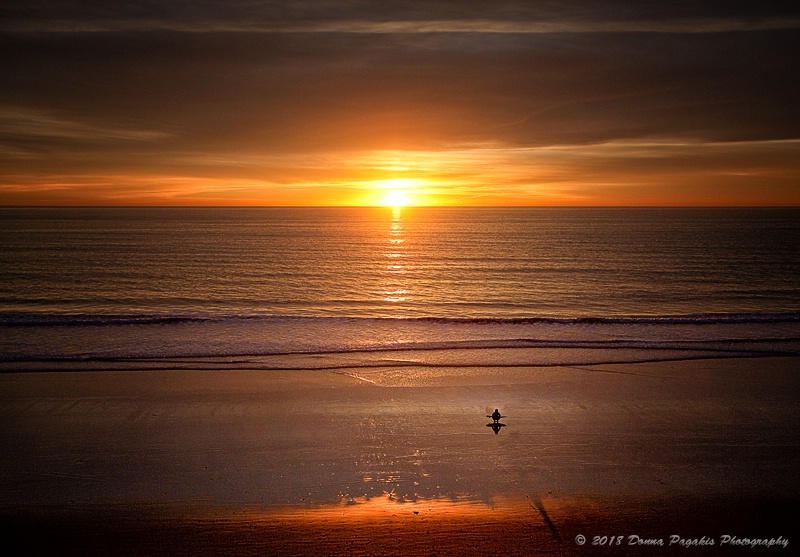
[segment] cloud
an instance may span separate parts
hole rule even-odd
[[[0,31],[19,33],[84,33],[171,31],[186,33],[342,33],[387,34],[474,33],[523,34],[641,33],[698,34],[800,29],[800,18],[772,18],[764,20],[753,21],[745,19],[700,19],[669,21],[508,21],[486,20],[434,20],[376,21],[355,20],[345,21],[317,21],[293,23],[240,21],[179,21],[145,20],[52,21],[48,22],[28,21],[0,24]]]
[[[486,140],[522,145],[589,143],[644,137],[681,137],[706,140],[786,139],[800,136],[800,107],[793,97],[800,84],[800,40],[795,32],[709,35],[597,35],[563,36],[433,35],[413,39],[405,36],[375,35],[180,35],[173,34],[5,37],[0,59],[6,69],[2,94],[6,104],[31,111],[32,124],[58,134],[160,134],[173,139],[158,149],[192,150],[204,144],[209,152],[261,146],[266,152],[351,150],[361,148],[447,148],[454,144]],[[63,122],[49,124],[41,119],[54,116]],[[97,127],[87,131],[66,121]]]
[[[649,3],[569,1],[427,2],[402,1],[192,2],[94,2],[82,4],[36,0],[0,6],[0,184],[71,183],[69,176],[123,177],[119,199],[152,200],[157,193],[142,194],[141,183],[162,181],[164,199],[182,202],[201,191],[218,200],[298,201],[314,187],[326,199],[355,199],[377,174],[392,175],[391,164],[353,163],[397,152],[430,180],[430,196],[500,202],[564,198],[600,201],[615,194],[658,190],[670,181],[683,183],[692,172],[707,183],[729,166],[729,179],[785,193],[799,173],[796,141],[800,136],[800,107],[795,98],[800,85],[800,7],[770,3],[692,2]],[[172,196],[169,176],[178,181],[185,196]]]
[[[11,32],[46,32],[69,33],[151,31],[210,32],[302,32],[383,33],[478,32],[509,33],[638,33],[642,32],[673,33],[711,33],[749,30],[796,29],[800,20],[800,10],[788,3],[741,3],[716,1],[633,3],[620,0],[597,2],[586,0],[536,1],[500,0],[490,3],[467,0],[387,0],[382,2],[326,0],[282,1],[214,1],[112,2],[70,3],[32,0],[28,2],[2,6],[0,10],[1,29]]]
[[[161,131],[143,130],[94,124],[61,117],[45,110],[37,110],[24,107],[6,106],[0,106],[0,138],[13,141],[50,139],[86,142],[131,141],[155,141],[165,138],[169,135]]]

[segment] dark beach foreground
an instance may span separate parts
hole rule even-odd
[[[800,436],[800,360],[796,358],[753,358],[547,367],[399,369],[390,365],[365,370],[305,371],[191,370],[7,373],[0,375],[0,468],[0,553],[91,555],[670,555],[791,554],[798,543]],[[501,408],[506,426],[496,434],[486,424],[493,408]]]

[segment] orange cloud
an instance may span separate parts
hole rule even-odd
[[[373,151],[309,156],[301,154],[273,157],[265,162],[254,155],[226,155],[221,162],[207,161],[200,175],[187,175],[163,173],[72,175],[51,174],[6,176],[0,187],[0,203],[7,205],[67,204],[72,205],[380,205],[391,191],[402,192],[409,203],[428,205],[800,205],[798,188],[800,141],[730,143],[669,142],[615,142],[594,145],[522,148],[478,144],[443,151]]]

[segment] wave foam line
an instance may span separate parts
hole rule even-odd
[[[13,368],[22,365],[27,369],[38,364],[49,364],[56,367],[66,365],[89,365],[92,371],[119,371],[133,368],[160,371],[196,369],[224,370],[229,369],[244,369],[270,371],[316,370],[323,371],[410,367],[433,368],[524,367],[541,367],[653,362],[710,359],[739,358],[800,357],[800,348],[753,347],[757,342],[747,341],[748,345],[718,346],[719,343],[671,343],[667,345],[620,345],[601,342],[561,345],[542,343],[541,348],[556,348],[597,351],[602,350],[606,357],[587,360],[584,352],[584,357],[555,362],[538,359],[534,351],[530,353],[533,357],[524,361],[508,362],[497,358],[497,351],[534,349],[538,346],[524,346],[458,347],[413,349],[391,348],[303,352],[286,352],[271,354],[190,354],[159,357],[147,356],[132,357],[110,356],[72,356],[1,360],[13,367],[5,371],[21,371]],[[396,353],[412,355],[416,352],[432,352],[485,352],[483,356],[474,357],[471,361],[458,360],[442,362],[408,359],[335,362],[327,364],[313,364],[306,360],[292,364],[275,365],[263,360],[279,357],[362,355]],[[608,351],[619,354],[619,358],[608,357]]]
[[[800,355],[800,347],[787,349],[770,346],[776,344],[800,344],[800,337],[772,337],[752,339],[730,338],[707,340],[652,341],[644,340],[553,340],[519,339],[475,340],[430,343],[401,343],[389,346],[378,346],[336,349],[325,348],[302,350],[251,352],[202,352],[179,354],[166,354],[162,356],[152,354],[99,356],[89,355],[68,355],[33,358],[29,361],[92,361],[159,360],[181,358],[214,358],[298,356],[326,356],[396,352],[464,351],[469,350],[542,348],[546,349],[667,350],[737,352],[783,355]],[[730,349],[735,345],[766,345],[757,349]],[[0,357],[0,361],[10,359]]]
[[[473,317],[365,317],[339,316],[310,316],[261,314],[207,314],[175,315],[153,314],[134,315],[90,314],[48,314],[13,312],[0,312],[0,326],[14,326],[18,327],[33,326],[103,326],[126,325],[157,325],[191,323],[244,322],[251,321],[274,322],[318,322],[322,323],[335,321],[346,322],[433,323],[459,325],[514,325],[537,324],[584,324],[588,325],[619,324],[655,324],[672,325],[691,324],[695,325],[800,322],[800,312],[783,312],[729,313],[708,313],[685,315],[643,316],[600,316],[491,318]]]

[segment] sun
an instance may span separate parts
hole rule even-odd
[[[406,193],[400,190],[392,190],[383,198],[382,203],[384,206],[393,207],[403,207],[412,204],[412,200],[406,195]]]
[[[398,208],[409,206],[418,206],[426,197],[425,192],[426,184],[424,180],[416,178],[392,178],[371,181],[366,185],[371,191],[368,199],[370,204],[380,206]]]

